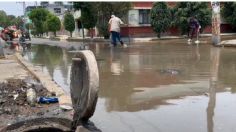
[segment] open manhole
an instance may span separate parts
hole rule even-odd
[[[64,118],[50,117],[46,117],[48,118],[38,118],[21,121],[8,126],[2,130],[0,131],[3,132],[71,132],[71,120]]]

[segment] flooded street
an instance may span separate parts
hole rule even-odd
[[[234,124],[236,117],[235,111],[236,107],[236,79],[236,48],[220,48],[214,47],[209,44],[189,45],[184,41],[180,40],[163,41],[155,42],[131,44],[128,48],[112,48],[105,44],[90,44],[89,49],[93,51],[97,59],[100,77],[100,86],[99,97],[95,113],[91,120],[95,123],[96,127],[105,132],[201,132],[235,132],[236,128]],[[32,52],[26,53],[24,57],[31,62],[37,67],[40,67],[43,72],[48,72],[59,85],[69,94],[70,73],[72,53],[68,53],[66,49],[56,47],[40,45],[33,45]]]

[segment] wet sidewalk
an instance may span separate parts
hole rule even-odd
[[[12,78],[17,79],[23,79],[29,75],[29,73],[17,62],[16,57],[15,58],[12,54],[11,56],[6,56],[6,58],[0,59],[0,82],[4,82],[8,79]]]

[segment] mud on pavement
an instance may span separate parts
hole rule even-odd
[[[8,79],[7,81],[0,83],[0,131],[6,131],[3,128],[17,122],[36,117],[57,116],[63,116],[66,114],[63,110],[59,109],[59,105],[58,103],[48,104],[42,104],[35,102],[34,104],[30,104],[27,100],[27,90],[31,88],[35,90],[37,98],[38,97],[49,97],[56,96],[55,93],[51,93],[38,82],[37,81],[32,79],[32,77],[28,77],[28,78],[21,80],[23,79]]]

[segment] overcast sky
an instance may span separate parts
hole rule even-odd
[[[8,15],[12,15],[19,16],[23,15],[23,4],[21,3],[19,3],[15,1],[8,2],[2,1],[0,1],[0,10],[4,10],[7,14]],[[24,2],[26,3],[26,7],[29,6],[35,5],[37,3],[33,2]],[[39,2],[38,5],[40,4]]]

